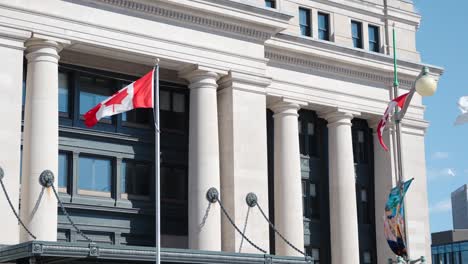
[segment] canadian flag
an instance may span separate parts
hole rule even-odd
[[[125,112],[137,108],[153,108],[154,104],[153,102],[154,80],[154,69],[153,69],[141,78],[125,87],[104,101],[94,107],[84,114],[85,124],[88,127],[92,127],[102,118]]]
[[[378,125],[377,129],[377,133],[380,145],[382,146],[385,151],[389,151],[383,140],[382,135],[386,125],[389,119],[391,114],[393,113],[396,106],[400,107],[401,108],[404,106],[406,99],[409,93],[406,93],[396,98],[389,102],[388,106]]]

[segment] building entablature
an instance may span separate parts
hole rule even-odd
[[[278,34],[265,44],[265,57],[271,61],[302,67],[325,71],[329,73],[362,79],[390,85],[393,83],[393,60],[392,56],[379,53],[371,52],[324,41],[282,34]],[[433,77],[437,80],[443,72],[442,68],[435,66],[403,60],[398,60],[400,83],[400,88],[410,89],[423,66],[428,66]]]

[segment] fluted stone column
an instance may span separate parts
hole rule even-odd
[[[274,183],[275,205],[275,226],[293,245],[302,250],[304,246],[303,213],[302,212],[302,196],[301,177],[299,143],[298,128],[298,115],[299,105],[295,103],[285,102],[278,102],[270,107],[274,112]],[[300,254],[288,245],[278,236],[275,237],[276,254],[287,256],[300,256]]]
[[[217,102],[217,81],[219,77],[217,73],[201,70],[194,70],[181,76],[189,81],[190,95],[189,136],[189,170],[188,183],[189,237],[189,248],[193,249],[217,251],[221,251],[221,222],[220,209],[217,204],[212,204],[205,224],[201,226],[204,215],[209,203],[206,198],[206,193],[209,188],[214,187],[219,191],[220,184],[219,148],[218,125]]]
[[[32,38],[26,42],[26,57],[28,61],[27,70],[25,112],[24,110],[23,157],[21,197],[21,216],[29,229],[39,240],[50,241],[57,241],[57,201],[51,189],[47,189],[44,194],[37,210],[34,215],[32,212],[41,191],[42,187],[39,183],[39,176],[41,172],[47,169],[51,170],[55,176],[55,186],[57,182],[58,162],[58,68],[59,52],[61,48],[60,44],[55,41]],[[28,241],[33,239],[21,228],[21,241]]]
[[[359,243],[355,180],[355,175],[353,153],[351,123],[353,115],[346,112],[334,111],[325,115],[328,122],[329,154],[329,182],[331,242],[332,264],[359,264]]]

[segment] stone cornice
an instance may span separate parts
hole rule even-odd
[[[356,70],[351,66],[347,67],[344,64],[338,65],[329,64],[306,58],[302,56],[297,56],[285,55],[279,52],[270,51],[266,51],[265,56],[272,61],[278,62],[299,67],[306,69],[310,71],[316,71],[348,77],[353,78],[359,80],[369,80],[375,82],[391,85],[393,81],[393,77],[388,74],[384,76],[380,74],[375,74],[375,73]],[[406,80],[400,80],[400,85],[403,87],[408,88],[412,86],[413,82]]]
[[[382,84],[391,85],[393,81],[393,60],[390,56],[378,53],[374,53],[343,46],[332,43],[283,34],[277,34],[274,39],[266,43],[265,57],[271,61],[303,68],[309,71],[316,71],[343,76],[360,80],[367,80]],[[420,70],[425,65],[419,63],[399,60],[400,84],[402,88],[411,88]],[[443,69],[435,66],[427,65],[432,73],[436,79],[443,73]]]
[[[128,11],[132,11],[156,16],[175,21],[179,23],[185,23],[192,26],[195,25],[224,33],[229,33],[260,41],[264,41],[268,39],[274,34],[286,28],[289,20],[291,16],[270,11],[261,11],[275,20],[280,20],[284,25],[280,23],[273,23],[274,25],[270,25],[265,21],[256,23],[253,13],[251,18],[241,18],[225,17],[221,14],[205,13],[201,10],[193,10],[189,12],[186,6],[177,6],[164,3],[148,3],[137,0],[96,0],[97,3],[115,7]],[[249,6],[251,9],[256,7]],[[236,5],[242,5],[238,3]]]

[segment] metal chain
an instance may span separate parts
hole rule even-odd
[[[251,241],[251,240],[246,237],[236,225],[233,220],[229,215],[219,199],[217,197],[216,200],[219,204],[222,211],[238,233],[248,242],[255,248],[265,254],[268,252],[262,249]]]
[[[206,221],[208,217],[212,202],[211,204],[210,202],[205,212],[205,214],[202,220],[202,221],[199,226],[200,229],[203,228],[206,223]]]
[[[248,210],[246,216],[246,217],[243,230],[242,234],[245,235],[246,230],[249,216],[251,207],[249,205]],[[239,253],[241,253],[242,248],[244,239],[243,236],[242,236],[239,248]]]
[[[261,213],[265,219],[269,224],[270,226],[279,237],[283,239],[289,246],[298,252],[303,255],[307,258],[307,256],[304,252],[300,250],[296,247],[289,241],[277,230],[273,224],[268,218],[264,212],[259,204],[257,202],[257,206]]]
[[[42,199],[45,189],[45,187],[42,187],[41,191],[37,200],[35,206],[32,211],[31,214],[30,218],[32,219],[37,211]]]
[[[36,240],[36,236],[33,235],[30,231],[25,225],[20,218],[13,205],[7,192],[2,179],[0,177],[0,183],[2,187],[3,191],[5,194],[7,200],[14,214],[18,221],[28,234],[35,240]]]
[[[71,217],[66,210],[62,202],[59,197],[54,185],[52,184],[51,186],[55,195],[60,206],[62,211],[67,218],[71,225],[72,225],[79,235],[86,239],[88,242],[93,243],[93,241],[81,231],[73,221],[71,218]]]

